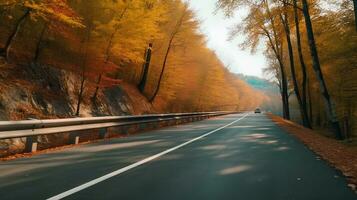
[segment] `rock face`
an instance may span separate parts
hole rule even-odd
[[[0,120],[21,120],[29,118],[55,118],[70,117],[74,115],[77,99],[77,86],[79,78],[71,73],[59,69],[46,66],[38,66],[34,65],[26,66],[20,66],[2,65],[0,72]],[[135,86],[123,82],[121,85],[103,90],[96,101],[91,101],[89,92],[84,94],[84,100],[81,109],[81,116],[125,115],[148,113],[153,113],[154,111],[150,103],[148,103],[145,97],[141,95]]]
[[[47,66],[40,66],[32,64],[28,66],[12,65],[1,63],[0,68],[0,120],[25,120],[31,118],[43,119],[56,118],[64,118],[73,117],[75,111],[77,100],[77,85],[80,78],[69,72]],[[127,115],[149,113],[155,113],[154,109],[133,85],[124,83],[122,84],[102,91],[95,102],[90,99],[90,92],[85,93],[83,103],[81,107],[81,116],[85,117],[92,116],[123,115]],[[0,155],[4,154],[20,152],[24,149],[25,138],[20,139],[4,140],[0,141]],[[45,143],[52,138],[45,136],[39,140]],[[61,137],[56,137],[55,140],[61,140]]]

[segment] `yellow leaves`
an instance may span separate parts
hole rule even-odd
[[[99,34],[95,35],[104,42],[104,47],[110,45],[110,54],[124,62],[128,62],[139,63],[143,61],[142,54],[144,47],[147,45],[148,41],[156,39],[161,36],[159,25],[164,20],[163,16],[165,12],[164,7],[160,1],[156,0],[145,1],[139,0],[131,0],[129,1],[105,1],[101,2],[102,8],[111,8],[115,9],[110,20],[106,22],[98,22],[95,29]]]
[[[7,7],[13,7],[23,2],[22,0],[0,0],[0,7],[6,8]]]
[[[29,8],[34,26],[33,35],[38,35],[40,28],[49,26],[42,39],[46,44],[41,47],[41,60],[48,64],[74,71],[80,75],[88,76],[86,80],[96,86],[111,85],[115,79],[122,79],[133,83],[138,81],[142,68],[144,50],[149,43],[153,43],[153,49],[146,93],[149,98],[157,85],[157,83],[162,67],[168,44],[173,35],[172,45],[165,70],[158,100],[178,111],[185,109],[194,109],[213,110],[220,109],[220,105],[231,106],[243,105],[243,101],[256,102],[243,97],[251,98],[255,93],[252,89],[240,83],[235,82],[214,53],[206,47],[204,36],[199,33],[198,28],[199,24],[188,6],[180,0],[83,0],[69,1],[70,5],[64,0],[15,0],[9,1],[0,0],[0,7],[4,2],[9,5],[13,3],[22,11]],[[98,74],[103,74],[103,82],[97,84]],[[69,37],[64,37],[66,32]]]
[[[52,0],[36,2],[32,0],[28,0],[23,2],[23,7],[30,9],[31,13],[31,17],[36,20],[36,18],[41,18],[44,20],[49,21],[53,20],[53,19],[66,24],[72,27],[79,28],[84,28],[84,25],[82,23],[80,18],[76,16],[74,12],[67,5],[65,0]]]
[[[53,12],[55,11],[49,10],[48,9],[47,14],[51,15],[59,21],[64,23],[72,27],[77,28],[83,28],[86,27],[82,24],[80,19],[78,18],[76,18],[70,17],[64,14]]]

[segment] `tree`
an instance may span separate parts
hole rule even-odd
[[[148,101],[153,102],[157,95],[159,91],[161,86],[161,82],[164,74],[169,55],[173,47],[175,40],[180,32],[188,26],[193,23],[196,24],[196,22],[192,20],[192,15],[191,11],[188,10],[188,5],[184,4],[180,11],[181,16],[177,19],[176,23],[173,27],[172,31],[169,36],[168,41],[169,39],[168,43],[163,61],[162,66],[162,67],[156,87],[152,96]]]
[[[31,16],[31,20],[43,19],[41,20],[47,21],[54,20],[62,22],[69,25],[73,27],[83,27],[80,19],[73,11],[68,5],[66,0],[46,0],[42,1],[26,0],[25,1],[21,0],[12,0],[0,5],[5,9],[10,9],[19,8],[25,11],[23,13],[16,21],[14,27],[6,41],[4,48],[0,49],[0,56],[3,56],[7,61],[9,57],[10,48],[13,41],[16,37],[25,21]]]
[[[97,30],[101,33],[101,37],[106,36],[109,38],[104,38],[103,42],[107,44],[105,48],[104,56],[106,61],[113,60],[119,65],[130,62],[139,63],[143,61],[141,55],[141,48],[151,40],[160,37],[159,24],[166,19],[163,15],[165,11],[165,6],[160,0],[148,0],[144,1],[140,0],[130,0],[128,1],[123,1],[115,2],[109,1],[115,8],[114,15],[110,21],[98,25]],[[95,100],[97,96],[103,75],[107,74],[107,71],[100,71],[97,80],[97,86],[93,98]],[[118,9],[122,12],[117,13]],[[109,3],[106,1],[105,5]]]
[[[299,59],[302,71],[302,78],[303,76],[302,85],[302,99],[303,109],[306,110],[307,110],[307,90],[308,84],[307,69],[304,58],[302,50],[301,38],[300,31],[300,26],[299,21],[300,23],[299,17],[297,0],[293,0],[294,21],[295,25],[296,36],[296,40],[298,52]],[[310,128],[311,126],[312,122],[311,114],[309,118]],[[309,99],[311,100],[311,96],[309,94]],[[310,102],[310,108],[311,106],[311,101]]]
[[[48,23],[45,23],[43,26],[42,30],[41,30],[39,38],[37,42],[35,51],[33,59],[33,61],[35,64],[38,63],[39,58],[42,44],[43,40],[43,38],[48,28]]]
[[[288,88],[288,83],[284,65],[283,60],[283,44],[281,37],[278,36],[276,23],[275,18],[271,13],[268,0],[264,0],[263,2],[263,6],[265,7],[267,17],[270,22],[270,27],[267,27],[264,26],[264,21],[260,22],[262,23],[263,31],[266,37],[268,38],[271,50],[273,50],[275,56],[278,61],[280,67],[281,75],[281,90],[283,106],[283,115],[285,119],[290,119],[289,97]],[[272,30],[270,31],[269,32],[269,28]]]
[[[0,19],[0,35],[0,47],[4,47],[10,33],[14,33],[13,27],[17,27],[17,32],[11,41],[11,56],[13,52],[17,59],[11,60],[18,71],[24,67],[22,59],[36,66],[43,66],[40,70],[55,68],[58,73],[52,74],[50,70],[46,75],[62,77],[69,82],[59,89],[73,105],[73,114],[80,116],[83,112],[83,107],[104,107],[111,94],[104,92],[108,88],[119,87],[129,93],[133,101],[139,97],[141,104],[144,100],[135,89],[142,77],[143,89],[148,94],[153,94],[157,89],[155,101],[152,102],[156,112],[190,112],[194,111],[251,109],[260,105],[265,98],[263,94],[254,90],[236,76],[228,71],[213,51],[207,48],[205,37],[200,33],[198,23],[195,17],[182,0],[105,0],[67,1],[31,0],[19,1],[7,0],[6,4],[0,3]],[[151,51],[151,61],[150,68],[141,65],[144,61],[142,54],[144,47],[151,43],[155,44]],[[31,11],[24,19],[20,19],[25,13],[27,7]],[[42,73],[36,73],[36,78],[42,79]],[[276,41],[282,42],[280,34]],[[22,6],[21,2],[26,2],[26,6]],[[50,82],[45,89],[51,87]],[[73,23],[79,21],[81,25]],[[67,4],[58,4],[63,1]]]
[[[122,10],[119,15],[118,18],[115,18],[117,24],[114,28],[113,32],[111,33],[109,38],[108,43],[105,49],[105,60],[104,64],[106,65],[110,60],[111,52],[111,50],[113,46],[114,38],[116,35],[120,27],[121,20],[122,20],[128,10],[129,7],[131,3],[131,1],[129,1],[123,6]],[[99,89],[104,71],[102,69],[97,79],[96,88],[94,94],[92,98],[94,101],[96,100]]]
[[[302,0],[303,10],[303,11],[305,22],[309,44],[311,56],[313,64],[313,68],[320,85],[320,90],[325,101],[326,111],[330,120],[331,123],[334,128],[335,135],[337,139],[343,139],[343,135],[342,135],[334,104],[327,89],[327,88],[321,68],[317,49],[314,35],[313,28],[309,11],[309,6],[307,0]]]
[[[217,7],[224,10],[227,16],[231,16],[235,10],[243,6],[249,6],[250,11],[243,23],[243,25],[238,25],[232,33],[232,37],[238,33],[242,33],[247,35],[248,39],[243,45],[243,47],[249,46],[254,51],[258,45],[262,36],[267,42],[267,51],[272,51],[276,59],[277,59],[280,70],[280,77],[281,94],[283,109],[283,117],[286,119],[290,119],[289,99],[288,90],[288,82],[286,74],[285,66],[283,60],[283,44],[281,34],[281,30],[278,30],[279,25],[275,14],[272,13],[269,2],[268,0],[252,0],[248,1],[236,0],[221,0],[217,2]]]
[[[300,107],[300,111],[303,122],[303,125],[306,127],[311,128],[311,125],[309,121],[308,114],[306,106],[306,102],[304,103],[302,99],[302,97],[300,93],[298,79],[297,81],[297,76],[295,67],[294,58],[293,48],[291,38],[290,26],[289,23],[288,14],[286,2],[283,2],[283,13],[280,13],[280,17],[283,25],[284,27],[288,49],[290,65],[294,90],[295,95],[298,101],[298,103]]]
[[[77,104],[75,114],[77,116],[81,115],[80,114],[80,110],[83,99],[84,89],[85,91],[85,86],[87,79],[88,72],[87,71],[87,63],[89,51],[88,42],[89,44],[91,36],[92,28],[92,21],[89,21],[88,23],[86,36],[81,43],[80,51],[79,52],[83,55],[81,59],[80,60],[80,66],[79,71],[80,79],[80,83],[77,100]]]
[[[357,0],[352,0],[354,5],[354,9],[355,23],[356,33],[357,31]]]
[[[145,51],[144,58],[145,61],[143,65],[142,78],[141,76],[140,83],[139,82],[138,87],[141,93],[144,93],[145,87],[147,82],[149,69],[151,59],[152,49],[152,43],[150,43],[148,47]]]

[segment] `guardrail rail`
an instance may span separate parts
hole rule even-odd
[[[147,128],[146,124],[154,124],[154,127],[162,122],[172,122],[176,124],[201,120],[212,117],[234,113],[233,112],[221,111],[218,112],[206,112],[186,113],[164,114],[143,115],[133,116],[118,116],[96,117],[78,118],[56,119],[39,120],[35,119],[19,121],[0,121],[0,140],[19,138],[26,138],[26,142],[24,152],[33,152],[37,151],[38,138],[39,136],[65,133],[69,133],[69,142],[66,144],[78,144],[81,136],[85,131],[94,130],[98,130],[99,139],[107,138],[108,128],[115,127],[123,127],[139,125],[139,130],[146,130]]]

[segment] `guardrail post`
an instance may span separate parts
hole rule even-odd
[[[148,126],[149,128],[149,124],[138,124],[138,129],[139,131],[147,129]]]
[[[114,131],[125,134],[129,134],[134,131],[158,128],[166,126],[202,120],[230,113],[227,112],[198,112],[194,113],[162,114],[155,115],[133,116],[128,116],[100,117],[80,119],[75,118],[73,119],[35,120],[26,120],[18,122],[13,122],[11,121],[0,124],[0,139],[22,138],[26,138],[24,152],[36,152],[39,147],[44,148],[46,147],[39,144],[41,135],[60,134],[65,134],[65,139],[68,139],[69,144],[78,144],[80,139],[81,135],[84,131],[89,132],[91,137],[94,135],[98,138],[102,139],[107,138],[114,132],[111,128],[116,127],[121,131]],[[107,122],[113,123],[108,126]]]
[[[69,144],[76,144],[74,145],[79,144],[79,137],[77,133],[70,133],[69,138]]]
[[[30,136],[32,137],[27,137],[26,140],[25,148],[25,152],[36,152],[37,150],[37,144],[38,146],[37,140],[37,136]]]
[[[99,129],[99,137],[100,139],[104,139],[106,136],[107,132],[107,128],[103,128]]]

